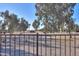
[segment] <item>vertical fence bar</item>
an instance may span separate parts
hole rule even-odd
[[[24,33],[24,35],[24,57],[25,55],[25,46],[26,44],[25,45],[26,39],[25,40],[26,37]]]
[[[51,40],[52,42],[51,34],[50,37],[50,56],[52,56],[52,45]]]
[[[38,34],[37,32],[37,36],[36,47],[36,54],[38,57],[38,47],[39,49],[38,44]]]
[[[16,53],[16,35],[14,35],[14,57]]]
[[[55,57],[56,55],[56,34],[55,36]]]
[[[11,55],[11,34],[10,32],[10,36],[9,41],[10,39],[9,45],[10,43],[9,49],[10,47],[9,55]]]
[[[1,49],[2,37],[1,36],[2,36],[0,32],[0,55],[1,57]]]
[[[65,57],[66,55],[66,34],[65,36]]]
[[[5,57],[6,55],[6,34],[4,32],[5,38]]]
[[[30,52],[30,39],[31,35],[29,36],[28,34],[28,52]],[[28,55],[29,57],[29,54]]]
[[[20,55],[20,37],[21,35],[19,33],[19,57]]]
[[[42,33],[40,39],[41,37],[41,57],[42,55]]]
[[[74,35],[74,56],[76,56],[76,35]]]
[[[30,43],[29,39],[30,40],[28,35],[27,34],[27,38],[28,46],[28,53],[29,51],[29,41]],[[28,55],[29,57],[29,54]]]
[[[25,51],[26,51],[26,45],[28,48],[28,42],[27,43],[28,39],[28,37],[25,33]],[[26,56],[26,52],[25,52],[25,56]],[[28,49],[27,47],[27,51]]]
[[[31,47],[31,39],[32,35],[28,36],[29,38],[29,43],[30,41],[29,48],[29,52],[31,52],[32,49],[30,49]],[[30,54],[28,55],[31,56]]]
[[[46,32],[45,35],[45,56],[47,56],[47,41]]]
[[[60,36],[60,57],[61,55],[61,34]]]
[[[35,37],[33,35],[33,54],[35,54],[35,48],[34,50],[35,42]]]
[[[69,54],[71,57],[71,34],[69,34],[70,38],[69,39]]]

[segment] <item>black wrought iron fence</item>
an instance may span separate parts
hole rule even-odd
[[[60,33],[56,34],[40,34],[36,33],[32,34],[33,33],[27,34],[10,34],[4,33],[2,34],[1,32],[0,37],[0,55],[3,56],[79,56],[79,34],[77,33],[75,33],[71,34],[72,37],[70,38],[70,34],[66,33],[67,34],[63,33],[65,34],[58,34]]]

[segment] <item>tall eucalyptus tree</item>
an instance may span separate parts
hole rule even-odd
[[[49,3],[51,4],[47,3],[38,3],[35,5],[36,9],[36,15],[39,20],[43,22],[44,26],[44,27],[46,30],[46,32],[50,30],[49,29],[50,23],[48,23],[52,20],[51,26],[52,24],[51,29],[53,26],[53,29],[58,29],[56,30],[59,31],[64,31],[64,24],[67,23],[65,24],[70,25],[70,21],[72,20],[69,20],[73,14],[74,13],[74,9],[73,11],[75,4],[73,3]],[[56,28],[54,28],[54,27],[55,27]],[[69,27],[68,26],[68,28],[69,28]]]

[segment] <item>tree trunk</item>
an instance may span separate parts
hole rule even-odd
[[[48,32],[48,20],[45,20],[45,32]]]

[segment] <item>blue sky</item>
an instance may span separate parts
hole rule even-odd
[[[36,19],[35,12],[36,8],[35,10],[35,4],[33,3],[10,3],[4,4],[6,3],[2,4],[4,3],[1,4],[0,2],[0,13],[2,11],[9,10],[11,14],[12,13],[13,13],[17,15],[18,15],[19,18],[23,17],[24,18],[30,23],[34,22],[32,21]],[[32,26],[31,27],[33,30]]]
[[[34,22],[32,21],[36,19],[35,12],[36,12],[35,5],[36,4],[30,3],[24,3],[26,4],[22,3],[20,4],[19,2],[18,4],[14,3],[15,4],[10,3],[4,4],[6,3],[2,4],[4,3],[0,3],[0,13],[2,11],[9,10],[11,14],[12,13],[13,13],[17,15],[19,16],[17,17],[23,17],[30,23]],[[74,13],[73,17],[76,19],[75,23],[79,24],[79,4],[76,4],[75,8],[74,9]],[[31,29],[33,29],[32,26]]]
[[[76,24],[79,24],[79,4],[76,4],[75,8],[74,6],[74,11],[73,18],[77,19],[75,21]]]

